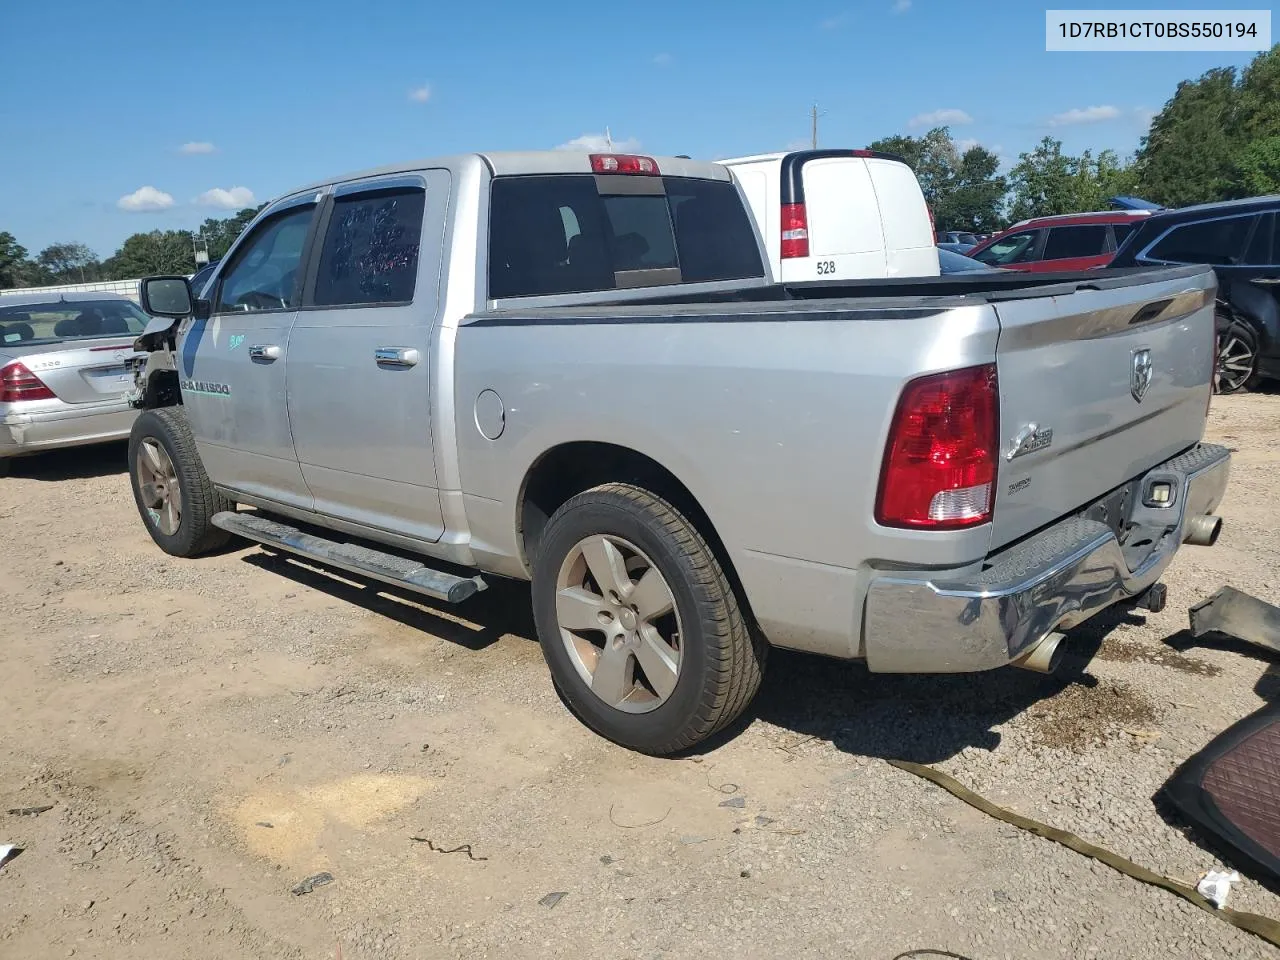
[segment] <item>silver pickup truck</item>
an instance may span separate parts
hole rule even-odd
[[[1057,274],[990,274],[786,287],[771,283],[758,234],[725,168],[685,159],[555,153],[468,155],[395,166],[311,185],[264,208],[199,292],[178,276],[146,279],[141,294],[155,320],[139,341],[130,477],[141,516],[155,542],[171,555],[193,556],[239,537],[446,602],[464,602],[495,576],[530,581],[538,634],[553,681],[579,719],[610,740],[654,755],[683,751],[733,721],[756,693],[770,645],[865,662],[872,672],[967,672],[1007,665],[1053,670],[1062,632],[1115,602],[1162,603],[1160,576],[1181,544],[1215,541],[1230,455],[1202,442],[1214,362],[1214,273],[1199,267]]]

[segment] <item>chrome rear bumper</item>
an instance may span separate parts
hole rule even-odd
[[[1210,513],[1224,497],[1231,454],[1221,446],[1202,444],[1146,473],[1142,489],[1155,479],[1172,481],[1176,494],[1173,503],[1161,508],[1137,506],[1134,516],[1147,529],[1160,531],[1138,556],[1123,549],[1111,529],[1099,521],[1076,518],[1065,520],[989,558],[970,570],[888,574],[871,580],[865,604],[865,645],[868,668],[877,672],[976,672],[1005,665],[1023,657],[1051,631],[1069,629],[1116,602],[1136,598],[1157,581],[1191,531],[1191,519]]]

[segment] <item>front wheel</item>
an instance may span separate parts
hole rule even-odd
[[[572,711],[592,730],[620,745],[654,755],[668,755],[689,748],[727,726],[742,713],[761,684],[767,645],[748,627],[734,592],[713,552],[696,528],[672,504],[637,486],[612,482],[581,493],[560,506],[548,523],[533,568],[533,606],[540,643],[555,684]]]
[[[184,411],[179,405],[144,411],[135,420],[129,440],[130,479],[139,513],[154,542],[168,554],[180,557],[193,557],[220,548],[230,540],[230,534],[212,525],[211,519],[216,512],[233,509],[233,504],[215,490],[203,467]]]
[[[1262,379],[1258,374],[1258,337],[1248,325],[1232,318],[1219,331],[1217,337],[1216,391],[1220,394],[1228,394],[1256,389]]]

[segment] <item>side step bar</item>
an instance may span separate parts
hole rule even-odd
[[[352,544],[332,541],[302,531],[292,526],[251,514],[223,511],[214,515],[211,522],[220,529],[271,548],[289,552],[355,574],[407,589],[448,603],[460,603],[488,586],[481,577],[464,578],[429,568],[418,561]]]

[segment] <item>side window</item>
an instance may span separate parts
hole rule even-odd
[[[1049,230],[1042,259],[1049,260],[1097,256],[1106,252],[1107,236],[1107,228],[1105,224],[1055,227]]]
[[[1273,247],[1277,219],[1273,213],[1263,214],[1255,229],[1243,262],[1250,265],[1268,266],[1276,264],[1278,252]]]
[[[1174,228],[1147,253],[1147,259],[1176,263],[1203,263],[1213,265],[1231,265],[1239,263],[1244,253],[1243,249],[1253,218],[1245,216],[1189,223]]]
[[[408,186],[336,197],[321,248],[313,302],[317,306],[404,303],[412,302],[416,281],[425,197],[425,190]]]
[[[1036,246],[1037,230],[1009,235],[993,243],[985,249],[973,255],[973,258],[990,265],[1003,265],[1028,261],[1032,258]]]
[[[291,308],[297,305],[297,275],[308,231],[315,209],[315,204],[306,204],[283,212],[261,223],[239,248],[219,284],[216,312],[256,312]]]
[[[1127,238],[1132,232],[1134,228],[1134,224],[1130,223],[1117,223],[1110,226],[1114,236],[1114,249],[1118,250],[1124,243]]]

